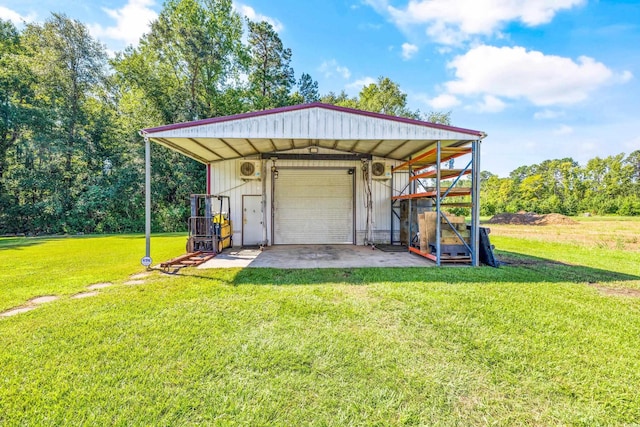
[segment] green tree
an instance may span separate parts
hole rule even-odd
[[[34,77],[26,63],[27,59],[17,30],[11,22],[0,20],[0,181],[7,166],[7,152],[19,139],[28,126],[28,122],[33,115],[33,96],[32,85],[34,81]]]
[[[248,56],[247,49],[242,43],[242,18],[234,11],[231,0],[171,0],[166,3],[157,20],[152,24],[150,33],[142,38],[138,47],[129,49],[117,56],[113,64],[116,71],[117,97],[120,110],[128,112],[122,126],[123,137],[138,156],[142,156],[142,140],[136,132],[140,129],[164,124],[245,112],[251,107],[244,101],[245,89],[242,84],[242,75],[247,72]],[[171,230],[185,228],[189,194],[204,192],[205,168],[200,164],[168,149],[154,145],[152,152],[152,189],[154,196],[154,229]],[[141,182],[142,165],[137,162],[135,170],[119,183],[129,196],[135,198],[137,183]]]
[[[290,65],[292,54],[291,49],[284,47],[278,34],[268,22],[263,21],[259,23],[248,21],[249,33],[248,41],[251,59],[249,70],[249,96],[254,109],[261,110],[288,105],[290,101],[290,92],[295,82],[294,71]]]
[[[445,112],[430,111],[423,119],[427,121],[433,123],[445,125],[451,125],[451,111]]]
[[[242,32],[242,22],[240,16],[234,11],[231,0],[169,0],[151,27],[151,32],[142,39],[139,48],[128,50],[117,62],[126,62],[126,68],[116,65],[120,70],[127,73],[157,106],[163,114],[165,122],[171,122],[219,116],[229,113],[226,92],[237,88],[240,84],[240,75],[244,72],[247,58],[241,42]]]
[[[431,121],[429,122],[450,125],[450,112],[431,112],[425,116],[418,110],[414,111],[410,110],[407,106],[407,97],[406,93],[402,92],[398,84],[387,77],[379,77],[377,82],[368,85],[362,88],[357,97],[349,97],[347,93],[343,91],[338,95],[332,92],[321,97],[320,101],[324,103],[390,115],[400,117],[404,117],[413,119]]]
[[[334,92],[330,92],[320,98],[320,102],[333,105],[349,108],[358,109],[358,98],[350,97],[343,89],[337,96]]]
[[[25,53],[19,60],[29,70],[21,75],[34,77],[26,79],[33,94],[32,110],[37,112],[33,120],[21,123],[27,129],[14,145],[12,163],[3,177],[5,193],[13,199],[12,216],[16,220],[12,226],[33,231],[54,232],[91,229],[90,216],[80,202],[95,172],[101,168],[101,163],[96,154],[102,141],[107,139],[102,121],[96,120],[92,113],[105,108],[92,106],[102,103],[106,90],[106,53],[104,47],[92,39],[84,25],[63,15],[54,14],[43,24],[28,24],[20,38]]]
[[[358,108],[367,111],[371,111],[394,116],[421,119],[421,114],[417,111],[412,111],[407,108],[407,95],[400,90],[399,85],[387,77],[379,77],[377,83],[372,83],[364,87],[359,93]]]
[[[318,82],[313,80],[311,76],[307,73],[303,73],[300,78],[298,82],[298,93],[300,94],[302,103],[310,103],[319,101],[320,98],[318,88]]]

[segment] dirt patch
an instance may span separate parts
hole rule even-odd
[[[147,277],[150,276],[151,273],[145,272],[143,273],[139,273],[131,275],[130,278],[135,280],[138,279],[142,279]]]
[[[607,287],[597,284],[589,284],[598,290],[601,294],[609,296],[620,296],[636,298],[640,298],[640,289],[626,288],[613,288]]]
[[[573,225],[579,223],[564,215],[554,213],[550,214],[541,215],[531,212],[524,212],[522,213],[503,213],[493,216],[487,223],[492,224],[528,225]]]
[[[140,285],[145,283],[145,281],[143,280],[131,280],[123,283],[126,285]]]

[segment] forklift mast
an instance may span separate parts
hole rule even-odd
[[[189,254],[198,251],[218,254],[224,249],[232,246],[232,234],[233,230],[231,221],[230,200],[229,196],[205,194],[194,194],[190,195],[191,214],[188,225],[189,235],[186,249]]]

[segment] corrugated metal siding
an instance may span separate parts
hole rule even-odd
[[[354,244],[353,192],[354,188],[354,174],[348,174],[348,169],[302,168],[289,169],[280,167],[276,181],[275,179],[274,204],[274,244]]]
[[[231,160],[227,161],[211,163],[211,193],[229,195],[231,199],[232,220],[234,227],[234,244],[239,245],[241,241],[242,199],[242,194],[263,194],[262,181],[242,181],[238,176],[238,169],[237,162],[242,160]],[[366,216],[363,173],[361,162],[348,161],[304,160],[275,160],[276,167],[350,167],[356,168],[356,192],[355,196],[356,216],[356,244],[363,244],[366,236]],[[372,183],[373,209],[373,238],[376,243],[388,243],[390,239],[391,209],[391,181],[374,181]],[[271,168],[274,164],[272,160],[263,160],[263,176],[266,181],[266,212],[267,238],[271,245]],[[399,194],[407,181],[406,175],[396,174],[394,178],[394,194]],[[337,153],[339,152],[322,148],[318,151],[323,154]],[[309,153],[305,148],[301,150],[290,150],[286,153]],[[399,230],[399,222],[394,219],[394,230]],[[398,162],[390,160],[385,160],[393,165]],[[384,160],[377,158],[373,160]]]
[[[459,132],[399,121],[321,108],[311,108],[302,110],[281,112],[263,116],[237,119],[235,120],[148,133],[149,138],[201,138],[205,137],[226,138],[250,138],[320,139],[350,140],[367,139],[381,140],[386,139],[405,140],[409,139],[426,140],[467,140],[476,138],[468,133]]]
[[[234,245],[238,246],[241,242],[242,220],[242,194],[262,194],[262,181],[243,181],[238,177],[237,160],[231,160],[229,161],[217,162],[211,166],[211,194],[222,194],[230,196],[231,218],[233,227],[234,241]]]

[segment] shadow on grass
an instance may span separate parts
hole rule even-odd
[[[49,236],[45,237],[16,237],[0,238],[0,250],[4,250],[11,249],[17,250],[58,240],[65,238],[65,236]]]
[[[115,233],[113,234],[91,234],[69,235],[53,235],[26,237],[0,237],[0,250],[9,249],[21,249],[50,242],[65,239],[88,239],[111,238],[115,237],[130,240],[137,240],[144,241],[145,235],[141,233],[133,233],[121,234]],[[159,238],[186,237],[186,232],[176,232],[172,233],[159,233],[151,235],[152,243],[154,238]]]
[[[619,282],[640,280],[638,276],[598,269],[586,266],[562,264],[556,261],[509,252],[501,251],[498,258],[505,263],[501,268],[481,267],[477,268],[463,267],[421,268],[417,267],[405,268],[353,268],[301,269],[251,268],[238,269],[236,274],[230,274],[229,269],[194,270],[184,270],[178,274],[195,278],[225,282],[235,286],[246,285],[307,285],[331,283],[363,284],[386,282],[405,282],[484,283],[555,283],[559,282],[596,283]]]
[[[186,237],[187,239],[188,235],[187,231],[179,231],[175,232],[170,232],[162,233],[158,232],[156,233],[152,233],[150,237],[153,243],[153,239],[157,238]],[[115,236],[120,237],[124,239],[145,239],[145,233],[127,233],[125,234],[113,234],[108,236]]]

